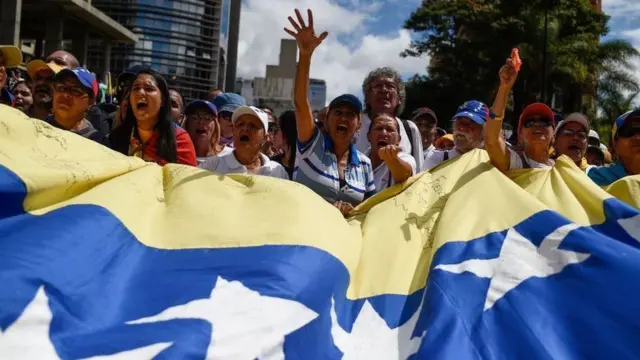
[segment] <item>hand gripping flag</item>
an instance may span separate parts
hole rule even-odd
[[[345,221],[337,210],[302,185],[259,176],[222,176],[180,165],[159,166],[120,155],[71,133],[59,130],[0,105],[0,358],[10,359],[476,359],[633,359],[640,353],[640,249],[639,178],[627,178],[608,189],[627,203],[594,185],[569,161],[561,157],[553,169],[513,172],[509,179],[489,164],[482,149],[443,164],[379,194],[357,208],[354,216]]]

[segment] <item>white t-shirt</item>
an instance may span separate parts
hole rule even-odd
[[[400,133],[400,146],[404,152],[414,157],[418,169],[422,169],[423,165],[424,153],[422,145],[422,141],[419,130],[416,124],[411,121],[407,121],[411,131],[413,143],[410,141],[402,121],[396,117],[396,119]],[[366,154],[370,152],[370,144],[367,136],[371,124],[371,120],[365,113],[362,118],[362,121],[360,129],[356,134],[356,147],[361,153]]]
[[[427,171],[445,161],[445,157],[447,161],[448,160],[460,156],[461,154],[457,149],[447,150],[438,150],[434,148],[434,149],[430,151],[426,154],[423,166],[422,171]]]
[[[376,189],[378,192],[395,185],[395,181],[392,176],[385,162],[380,163],[373,171],[374,178]],[[399,159],[406,162],[411,165],[412,172],[412,176],[416,174],[416,164],[415,159],[411,155],[404,153],[400,152],[398,155]]]
[[[248,169],[235,158],[235,152],[231,151],[226,154],[210,157],[198,167],[218,174],[244,174],[248,173]],[[260,155],[263,165],[258,171],[258,175],[267,176],[289,180],[288,174],[283,166],[276,162],[271,160],[264,154],[260,153]]]
[[[527,164],[529,165],[528,168],[539,169],[547,169],[552,167],[555,162],[550,158],[551,165],[538,162],[529,158],[523,153],[521,157],[517,152],[509,148],[508,149],[510,157],[510,163],[509,170],[524,169],[525,165],[522,158],[523,157]]]
[[[230,146],[225,146],[221,151],[221,152],[214,156],[206,157],[199,157],[198,156],[197,161],[198,167],[208,159],[217,156],[222,156],[227,154],[233,152],[233,148],[229,147]]]

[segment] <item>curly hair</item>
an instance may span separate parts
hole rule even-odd
[[[388,67],[382,67],[373,70],[368,74],[363,82],[362,89],[365,99],[365,113],[369,113],[370,109],[369,98],[372,88],[374,80],[382,76],[391,78],[395,81],[397,89],[398,105],[395,110],[395,116],[399,116],[403,112],[405,104],[406,94],[405,85],[399,72],[392,68]]]

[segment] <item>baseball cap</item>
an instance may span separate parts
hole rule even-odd
[[[67,76],[71,76],[77,80],[84,87],[88,90],[93,97],[96,97],[98,93],[98,84],[95,75],[86,69],[82,67],[78,67],[71,69],[64,69],[59,72],[55,75],[53,80],[57,82]]]
[[[593,130],[589,130],[589,132],[588,137],[593,138],[600,140],[599,135],[596,131],[592,129]]]
[[[63,67],[53,62],[46,63],[42,60],[34,60],[30,61],[27,65],[27,73],[32,81],[35,79],[37,73],[41,70],[46,69],[51,70],[54,75],[61,71]]]
[[[194,112],[198,109],[202,109],[202,108],[210,110],[214,115],[215,116],[217,116],[218,112],[216,106],[210,102],[205,100],[197,100],[193,101],[187,105],[184,111],[185,115],[188,115]]]
[[[243,96],[233,93],[222,93],[217,96],[213,101],[213,105],[215,105],[219,112],[225,111],[229,112],[233,112],[240,107],[246,106],[246,102]]]
[[[612,138],[616,138],[618,130],[624,125],[627,120],[636,117],[640,117],[640,109],[636,109],[628,112],[624,114],[617,118],[613,125],[612,132]]]
[[[533,116],[540,116],[544,118],[549,119],[555,124],[555,115],[549,106],[543,103],[533,103],[526,107],[519,118],[518,131],[519,133],[522,128],[524,121]]]
[[[447,140],[454,142],[454,139],[452,134],[445,134],[445,135],[441,137],[436,141],[435,146],[438,147],[442,147],[443,143]]]
[[[240,116],[245,115],[252,115],[258,118],[262,123],[265,131],[268,131],[268,124],[269,118],[267,113],[260,109],[253,106],[240,106],[233,112],[232,119],[233,124]]]
[[[578,113],[572,113],[558,123],[555,130],[556,135],[563,126],[569,123],[577,123],[581,125],[585,130],[591,134],[590,126],[588,120],[584,114]]]
[[[414,121],[419,117],[423,116],[424,115],[428,115],[432,117],[434,121],[434,124],[437,123],[437,118],[435,112],[430,109],[426,107],[422,107],[424,108],[420,108],[413,112],[412,116],[412,120],[414,120]]]
[[[356,112],[361,113],[363,108],[362,103],[356,96],[349,94],[344,94],[335,98],[330,102],[329,107],[330,109],[338,106],[341,104],[346,104],[350,105],[355,108]]]
[[[22,63],[23,57],[22,53],[19,48],[11,45],[0,45],[0,50],[3,54],[5,63],[4,64],[5,67],[8,68],[14,67],[19,65]]]
[[[486,104],[476,100],[472,100],[466,102],[458,108],[457,112],[452,119],[453,120],[464,117],[470,119],[479,125],[484,125],[489,114],[489,109]]]

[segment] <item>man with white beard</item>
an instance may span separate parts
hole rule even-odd
[[[426,155],[422,170],[428,170],[447,160],[457,157],[477,148],[481,147],[483,140],[483,127],[489,115],[489,109],[487,105],[479,101],[472,100],[464,103],[458,110],[452,120],[453,124],[453,134],[455,147],[451,150],[432,150]]]

